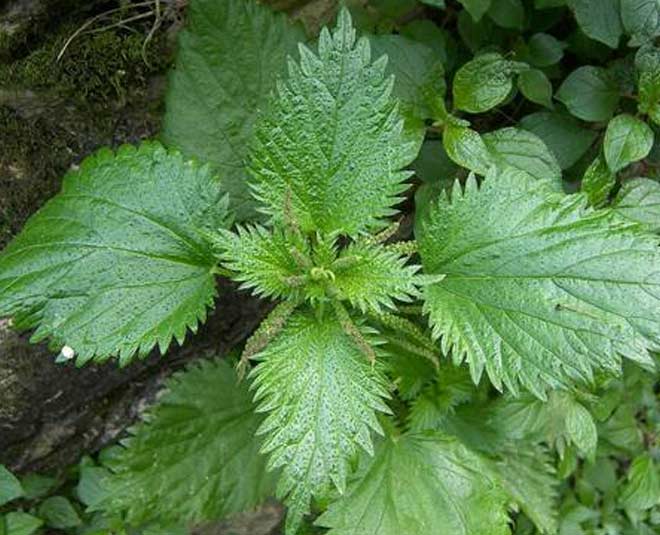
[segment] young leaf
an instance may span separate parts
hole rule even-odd
[[[52,345],[76,354],[80,364],[93,359],[100,361],[118,354],[121,363],[127,363],[135,354],[146,355],[157,343],[163,353],[174,336],[181,344],[188,328],[194,331],[212,304],[216,291],[212,270],[216,263],[207,233],[226,225],[227,202],[210,170],[187,161],[179,153],[169,153],[157,143],[145,143],[138,148],[124,146],[115,154],[105,149],[86,159],[79,170],[69,173],[64,180],[62,191],[30,219],[23,230],[0,256],[0,316],[13,316],[21,329],[38,326],[33,341],[52,337]]]
[[[625,182],[613,202],[613,206],[616,213],[627,219],[641,224],[644,228],[650,232],[660,232],[660,183],[646,178],[636,178]]]
[[[260,355],[261,362],[254,371],[255,400],[259,403],[259,411],[269,413],[258,434],[267,434],[262,451],[270,454],[269,468],[282,468],[277,490],[288,506],[287,533],[294,533],[308,510],[311,497],[323,495],[333,483],[340,491],[344,490],[350,462],[360,447],[368,452],[372,451],[370,430],[381,431],[375,411],[390,412],[382,399],[389,396],[383,378],[377,368],[371,366],[356,340],[345,331],[339,320],[329,315],[319,320],[308,312],[299,312],[290,318],[285,328],[266,348]]]
[[[660,475],[658,467],[651,456],[646,453],[634,459],[629,469],[627,477],[627,482],[621,493],[621,500],[626,508],[634,510],[646,510],[660,504]]]
[[[506,508],[507,497],[497,482],[486,462],[477,454],[468,449],[456,440],[437,433],[427,433],[386,439],[380,445],[376,456],[349,487],[345,495],[330,505],[329,509],[316,521],[317,525],[330,529],[329,535],[383,535],[420,534],[439,535],[445,533],[479,535],[506,535],[510,533]]]
[[[582,127],[571,117],[563,114],[546,112],[539,112],[526,116],[521,120],[520,125],[523,129],[528,130],[539,136],[554,155],[563,170],[570,168],[580,159],[593,143],[597,136],[597,133]]]
[[[654,142],[654,132],[646,123],[629,114],[621,114],[611,120],[608,125],[604,140],[604,155],[610,170],[615,173],[632,163],[645,158],[651,150]]]
[[[472,113],[481,113],[489,110],[506,100],[513,88],[513,78],[515,73],[524,71],[523,64],[508,60],[498,53],[484,53],[467,62],[456,72],[453,83],[453,90],[454,104],[456,108]]]
[[[607,121],[615,111],[619,101],[619,90],[615,82],[604,68],[590,66],[583,66],[572,72],[564,81],[556,94],[556,98],[566,105],[571,114],[586,121]]]
[[[527,173],[538,180],[543,180],[554,186],[557,191],[562,191],[562,174],[557,160],[540,138],[529,131],[511,127],[507,127],[482,135],[483,141],[493,156],[493,160],[502,166],[509,166]]]
[[[343,250],[337,261],[338,265],[345,261],[350,262],[345,269],[336,270],[336,278],[333,284],[338,292],[338,298],[349,301],[352,306],[364,312],[381,312],[383,308],[396,309],[394,300],[409,302],[421,295],[418,287],[424,279],[416,274],[421,266],[406,263],[407,259],[384,246],[374,245],[361,242],[351,244]]]
[[[392,207],[408,187],[404,182],[410,173],[399,170],[414,159],[418,146],[404,140],[402,120],[391,97],[393,80],[385,77],[386,59],[382,57],[372,64],[369,41],[365,38],[357,40],[348,11],[342,9],[336,29],[331,33],[325,28],[320,34],[318,56],[301,45],[301,64],[289,62],[289,80],[279,84],[268,113],[263,116],[256,129],[250,164],[254,180],[254,192],[265,205],[264,210],[275,219],[281,219],[287,196],[291,198],[291,212],[305,233],[316,231],[354,235],[363,230],[381,225],[383,218],[393,213]]]
[[[609,194],[616,182],[616,176],[609,168],[602,155],[598,155],[586,170],[582,179],[581,190],[586,193],[590,205],[595,206],[599,206],[603,204],[607,201]]]
[[[611,48],[617,48],[623,29],[619,11],[620,7],[620,0],[568,0],[567,2],[574,13],[576,19],[581,29],[588,37],[605,44]],[[630,0],[623,0],[624,3]]]
[[[177,147],[186,154],[213,164],[223,179],[222,188],[229,192],[231,205],[239,220],[253,218],[256,213],[256,204],[247,187],[248,176],[245,161],[258,110],[263,106],[264,100],[275,87],[276,80],[286,72],[286,57],[296,52],[298,43],[306,39],[301,27],[288,23],[286,15],[278,14],[252,0],[196,0],[191,2],[187,12],[187,26],[180,34],[176,66],[169,79],[162,136],[165,143]]]
[[[525,98],[530,101],[541,105],[549,109],[553,108],[552,100],[553,90],[551,83],[543,71],[536,69],[530,69],[521,73],[518,78],[518,87]]]
[[[547,184],[510,169],[500,173],[492,170],[479,190],[474,179],[469,179],[464,193],[455,185],[450,202],[446,197],[441,198],[418,237],[422,262],[426,273],[446,274],[446,278],[425,288],[425,306],[436,337],[442,337],[442,352],[452,351],[455,362],[468,361],[476,383],[485,369],[494,385],[501,389],[503,384],[516,393],[519,384],[543,398],[545,388],[565,386],[575,380],[590,380],[596,368],[619,372],[621,355],[649,366],[653,365],[648,352],[658,349],[660,342],[660,298],[657,266],[660,256],[655,239],[640,232],[638,227],[619,223],[617,216],[610,211],[589,212],[581,195],[566,196],[549,192]]]
[[[294,289],[287,283],[287,279],[299,274],[301,269],[292,251],[294,243],[282,230],[278,228],[271,230],[259,225],[251,225],[237,228],[237,232],[223,231],[219,246],[221,248],[220,257],[225,267],[237,273],[233,278],[241,283],[241,289],[249,288],[253,290],[255,294],[263,297],[278,298],[293,295]]]
[[[106,493],[91,509],[125,513],[128,522],[135,525],[152,520],[177,522],[212,520],[253,508],[271,495],[274,489],[274,477],[265,470],[266,458],[258,453],[262,442],[254,436],[262,419],[255,413],[246,384],[239,384],[231,365],[225,360],[200,362],[169,381],[167,393],[151,411],[147,420],[132,430],[132,436],[124,444],[125,448],[112,463],[113,474],[105,481]]]
[[[4,505],[24,495],[24,490],[20,482],[4,465],[0,465],[0,506]]]
[[[479,133],[467,127],[451,124],[447,124],[444,129],[443,134],[443,145],[449,157],[456,163],[461,166],[471,170],[478,174],[485,175],[493,163],[493,158],[491,154]]]
[[[471,16],[475,22],[479,22],[489,9],[491,5],[491,0],[459,0],[466,10]]]

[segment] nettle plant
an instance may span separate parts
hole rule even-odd
[[[358,37],[347,9],[340,10],[335,28],[305,45],[306,35],[284,16],[247,0],[193,0],[169,88],[162,141],[98,152],[65,177],[61,193],[44,206],[0,256],[0,314],[61,351],[60,360],[75,358],[78,365],[116,358],[123,366],[195,331],[214,301],[217,275],[228,277],[275,305],[247,342],[235,367],[226,359],[201,361],[170,380],[167,393],[95,475],[103,492],[84,501],[91,509],[133,525],[203,522],[248,510],[275,494],[288,506],[286,533],[325,528],[333,535],[654,533],[660,523],[660,475],[657,466],[660,412],[654,387],[655,353],[660,347],[659,185],[651,178],[629,178],[649,165],[655,132],[641,117],[660,122],[660,54],[650,42],[660,33],[656,2],[568,1],[582,32],[571,46],[592,55],[603,52],[586,35],[615,49],[624,31],[636,56],[608,67],[580,66],[561,83],[553,103],[550,76],[556,77],[567,45],[544,31],[567,16],[561,0],[534,2],[466,0],[436,12],[457,26],[463,45],[428,20],[398,23],[398,7],[381,1],[355,7],[356,19],[367,31],[398,32]],[[481,135],[458,113],[482,114],[504,106],[545,106],[512,125]],[[416,193],[414,226],[408,217],[413,173],[423,181]],[[632,3],[657,15],[653,26],[630,11]],[[568,194],[564,180],[578,172],[583,191]],[[446,96],[445,75],[453,77],[451,99]],[[624,85],[631,102],[619,101]],[[306,524],[310,512],[317,528]]]

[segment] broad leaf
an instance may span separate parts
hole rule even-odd
[[[209,169],[187,161],[178,153],[169,153],[156,143],[146,143],[137,148],[124,146],[115,154],[106,149],[85,160],[78,171],[71,172],[65,177],[62,191],[30,219],[23,230],[0,256],[0,316],[13,316],[18,326],[24,328],[39,326],[32,340],[38,341],[50,336],[54,347],[68,346],[67,353],[76,352],[80,364],[93,359],[100,361],[116,354],[124,364],[136,354],[145,355],[157,344],[164,353],[174,336],[181,344],[188,328],[194,331],[204,319],[216,293],[213,271],[215,264],[208,233],[226,225],[227,202]]]
[[[258,433],[267,435],[262,451],[270,454],[269,468],[282,468],[277,493],[288,504],[287,533],[294,533],[308,510],[311,497],[324,495],[334,484],[340,491],[344,490],[349,472],[349,462],[360,448],[372,452],[371,430],[381,432],[375,411],[390,412],[382,399],[388,396],[383,378],[377,368],[370,365],[355,339],[344,331],[340,321],[329,314],[319,320],[309,312],[299,312],[290,318],[284,329],[259,356],[261,361],[254,371],[255,400],[259,403],[259,411],[269,413]]]
[[[498,26],[509,29],[522,30],[525,24],[525,11],[522,0],[491,0],[491,5],[488,11],[488,15]]]
[[[342,9],[336,29],[331,34],[326,28],[320,33],[318,56],[302,45],[300,64],[289,62],[289,79],[279,84],[268,113],[263,116],[257,127],[251,155],[251,168],[254,179],[254,190],[268,214],[277,219],[282,218],[287,197],[291,200],[291,212],[305,232],[319,231],[354,235],[363,230],[381,225],[383,218],[393,213],[392,207],[408,187],[404,182],[410,174],[400,169],[415,159],[417,146],[404,140],[403,122],[391,97],[393,80],[385,77],[386,61],[383,57],[372,63],[369,42],[365,37],[357,41],[348,11]]]
[[[529,60],[532,65],[539,67],[548,67],[556,64],[560,62],[563,56],[566,45],[562,42],[558,40],[553,36],[545,33],[535,33],[529,40],[527,44]]]
[[[610,193],[616,182],[616,176],[609,168],[603,156],[598,155],[586,170],[582,179],[581,190],[586,193],[590,205],[595,206],[600,206],[606,202]]]
[[[626,219],[639,223],[650,232],[660,232],[660,183],[646,178],[636,178],[630,181],[626,181],[618,193],[613,203],[615,212]]]
[[[82,525],[82,521],[78,514],[68,499],[62,496],[52,496],[47,498],[39,505],[38,512],[40,518],[44,519],[47,525],[52,528],[63,529],[74,528]]]
[[[627,475],[627,481],[621,492],[621,499],[626,508],[636,510],[645,510],[660,504],[660,474],[659,469],[652,457],[648,454],[643,454],[633,460]]]
[[[498,460],[493,462],[493,466],[501,482],[503,488],[526,515],[531,519],[542,534],[556,534],[558,525],[558,486],[559,482],[552,464],[552,459],[544,448],[536,447],[521,443],[507,450],[501,451]]]
[[[506,100],[513,88],[513,78],[516,73],[524,71],[523,64],[508,60],[498,53],[484,53],[467,62],[456,72],[453,82],[453,90],[454,104],[456,108],[472,113],[481,113],[489,110]]]
[[[646,123],[629,114],[622,114],[609,121],[604,140],[604,153],[607,164],[612,172],[617,172],[630,164],[646,157],[652,149],[654,140],[654,132]]]
[[[43,520],[36,517],[30,514],[19,511],[7,513],[4,521],[7,535],[33,535],[44,524]]]
[[[583,66],[575,70],[564,80],[557,93],[556,98],[566,105],[571,114],[586,121],[607,121],[615,111],[619,101],[619,90],[614,80],[604,68],[589,66]]]
[[[549,109],[553,108],[552,100],[553,90],[552,85],[548,78],[543,71],[536,69],[530,69],[521,73],[518,78],[518,87],[525,98],[530,101],[541,105]]]
[[[253,508],[274,492],[274,477],[265,470],[266,458],[258,453],[262,442],[254,436],[262,419],[256,414],[246,384],[240,384],[230,364],[225,360],[200,361],[168,382],[168,392],[149,413],[148,419],[132,430],[132,436],[124,444],[124,449],[111,463],[114,474],[105,481],[106,494],[102,500],[94,504],[93,509],[124,513],[129,522],[136,525],[151,520],[178,522],[212,520]]]
[[[621,0],[621,19],[626,32],[632,36],[630,46],[639,45],[660,35],[660,3],[656,0]]]
[[[329,535],[388,535],[415,534],[440,535],[450,534],[489,535],[506,535],[510,533],[506,511],[507,498],[484,460],[454,439],[435,433],[409,435],[386,439],[380,446],[376,456],[349,487],[347,493],[334,503],[316,522],[319,526],[330,528]]]
[[[24,490],[20,482],[4,465],[0,465],[0,506],[12,501],[23,496],[24,494]]]
[[[410,130],[420,130],[422,138],[424,134],[424,120],[433,118],[432,103],[434,98],[443,96],[445,92],[444,68],[442,63],[432,48],[401,35],[378,35],[369,37],[373,57],[378,58],[384,55],[388,57],[387,73],[393,75],[395,80],[393,94],[399,99],[401,112],[406,119],[406,127]]]
[[[567,0],[567,4],[570,6],[581,29],[589,37],[605,44],[611,48],[617,48],[623,29],[619,11],[620,9],[620,0]],[[624,3],[630,0],[623,0]]]
[[[589,212],[581,195],[566,196],[549,192],[547,184],[510,170],[498,174],[493,169],[479,190],[474,179],[469,179],[464,193],[455,185],[450,202],[444,195],[432,211],[418,238],[425,273],[446,274],[446,279],[425,288],[425,306],[436,337],[441,337],[443,353],[451,351],[456,362],[468,360],[475,382],[485,369],[494,385],[517,391],[520,384],[543,398],[545,388],[565,386],[576,380],[590,380],[596,368],[618,373],[621,363],[620,354],[652,367],[649,351],[660,347],[660,296],[657,266],[660,256],[654,239],[633,226],[619,223],[618,217],[610,211]]]
[[[469,13],[475,22],[478,22],[487,12],[491,5],[491,0],[459,0],[459,1]]]
[[[520,123],[521,127],[532,132],[541,138],[556,158],[563,170],[567,169],[574,165],[584,154],[593,143],[597,136],[596,132],[582,127],[573,119],[569,116],[557,113],[539,112],[524,117]]]
[[[447,124],[444,129],[443,134],[443,146],[451,160],[459,165],[482,175],[486,174],[493,163],[492,155],[491,154],[479,133],[467,127],[451,124]]]
[[[278,15],[253,0],[193,0],[187,12],[187,27],[180,33],[176,65],[169,80],[162,136],[165,143],[177,147],[186,154],[214,164],[223,180],[223,189],[229,192],[231,205],[240,220],[253,218],[256,214],[256,204],[247,187],[248,175],[245,161],[256,118],[280,76],[286,72],[286,56],[296,54],[298,43],[306,38],[302,28],[288,23],[285,15]]]
[[[557,191],[561,191],[562,185],[562,174],[557,160],[540,138],[529,131],[511,127],[507,127],[483,135],[483,141],[491,153],[494,161],[503,167],[509,166],[527,173],[536,179],[546,181],[554,186]]]
[[[647,114],[656,125],[660,125],[660,67],[655,66],[652,70],[646,70],[642,71],[639,77],[639,102],[638,107],[640,113]]]

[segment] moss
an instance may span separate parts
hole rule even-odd
[[[163,71],[170,64],[171,56],[166,38],[163,32],[156,35],[144,49],[146,60],[143,56],[143,47],[148,31],[146,26],[143,32],[130,32],[121,28],[114,28],[91,34],[82,34],[72,41],[59,62],[57,57],[69,37],[79,28],[81,22],[61,24],[56,33],[46,38],[42,45],[22,58],[0,67],[0,76],[5,87],[29,88],[33,90],[44,90],[75,99],[98,103],[119,99],[122,103],[130,92],[146,91],[150,77]]]

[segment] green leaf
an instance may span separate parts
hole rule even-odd
[[[426,273],[447,275],[442,281],[425,287],[425,307],[436,337],[442,337],[442,351],[447,354],[451,351],[455,362],[468,361],[474,380],[478,381],[485,369],[498,390],[504,385],[515,393],[521,385],[543,399],[546,387],[563,387],[577,380],[591,380],[594,370],[620,371],[621,355],[652,367],[649,353],[660,345],[660,315],[657,266],[660,256],[654,239],[634,226],[619,223],[618,217],[608,209],[590,213],[582,195],[566,196],[549,192],[547,183],[535,180],[524,173],[507,170],[498,174],[493,169],[479,190],[474,179],[469,179],[464,193],[455,185],[451,201],[442,196],[418,237],[422,262]]]
[[[534,0],[534,7],[537,9],[546,9],[565,6],[568,0]]]
[[[453,82],[453,89],[454,105],[458,109],[473,113],[482,113],[491,109],[502,103],[509,95],[513,89],[513,78],[515,73],[523,71],[522,64],[508,60],[498,53],[484,53],[467,62],[456,72]]]
[[[482,175],[486,174],[493,163],[492,156],[479,133],[467,127],[448,124],[444,127],[443,136],[443,145],[449,157],[457,164]]]
[[[283,297],[291,295],[293,290],[287,279],[299,274],[300,267],[292,251],[294,245],[298,245],[305,252],[309,252],[306,244],[301,240],[296,240],[278,227],[271,230],[259,225],[238,226],[236,232],[224,231],[218,245],[221,249],[220,257],[224,266],[236,273],[232,278],[242,283],[240,289],[253,289],[255,295],[277,299]]]
[[[440,140],[426,140],[423,145],[418,156],[412,166],[417,178],[426,183],[435,183],[443,181],[448,181],[455,175],[459,168],[448,156]]]
[[[462,4],[466,10],[471,16],[474,21],[477,22],[483,17],[489,9],[491,5],[491,0],[457,0]]]
[[[187,161],[179,154],[168,152],[156,143],[145,143],[138,148],[124,146],[115,154],[105,148],[84,161],[79,170],[69,173],[64,180],[62,191],[30,219],[23,230],[0,256],[0,316],[13,316],[20,328],[38,327],[32,339],[37,342],[50,336],[53,348],[66,346],[67,358],[75,351],[79,365],[92,359],[101,361],[117,354],[124,365],[137,353],[143,357],[157,344],[163,353],[174,337],[182,344],[187,328],[195,331],[199,322],[203,321],[216,293],[212,270],[216,263],[207,233],[226,225],[227,202],[209,169]]]
[[[620,498],[622,503],[627,509],[638,510],[646,510],[660,504],[660,474],[657,466],[650,455],[646,453],[635,458],[632,463],[628,471],[626,483],[622,490]]]
[[[610,170],[615,173],[632,163],[645,158],[650,153],[654,140],[654,134],[652,129],[644,122],[628,114],[621,114],[611,120],[608,125],[604,140],[604,155]]]
[[[318,56],[301,45],[301,64],[289,62],[289,80],[279,84],[268,113],[262,117],[256,129],[250,164],[253,175],[255,193],[265,206],[263,210],[276,219],[281,219],[287,197],[291,198],[291,212],[305,233],[315,231],[354,235],[366,229],[381,225],[383,219],[395,211],[391,208],[409,186],[404,182],[410,173],[399,170],[414,159],[418,146],[403,139],[403,124],[391,95],[393,79],[385,77],[386,62],[383,57],[372,64],[369,42],[365,37],[357,41],[348,11],[341,10],[336,30],[332,34],[325,28],[320,34]]]
[[[541,105],[549,109],[553,108],[552,98],[553,92],[552,84],[543,71],[536,69],[530,69],[521,73],[518,78],[518,87],[525,98],[530,101]]]
[[[595,206],[600,206],[606,202],[612,189],[616,182],[616,175],[611,172],[603,157],[599,154],[590,165],[585,172],[582,179],[581,189],[587,196],[590,205]]]
[[[616,213],[625,218],[640,224],[649,232],[660,232],[660,183],[646,178],[636,178],[624,183],[613,202],[613,206]]]
[[[262,442],[254,436],[262,418],[255,414],[246,383],[239,383],[231,365],[225,360],[203,361],[176,375],[168,383],[168,391],[149,413],[148,419],[133,430],[131,438],[124,444],[125,448],[111,466],[114,473],[106,482],[107,495],[94,505],[93,509],[111,512],[124,512],[129,523],[138,524],[153,520],[178,522],[212,520],[255,507],[273,493],[275,479],[265,471],[266,459],[258,453]]]
[[[656,125],[660,125],[660,68],[657,67],[648,71],[646,70],[641,72],[638,83],[639,89],[639,100],[638,109],[640,113],[647,114]]]
[[[407,264],[407,258],[384,246],[359,241],[350,244],[341,252],[336,263],[346,265],[344,269],[334,270],[336,275],[333,285],[337,291],[337,298],[348,301],[351,305],[364,313],[371,312],[379,313],[384,312],[383,308],[396,309],[395,300],[402,302],[410,302],[421,296],[418,287],[424,279],[417,275],[420,265]]]
[[[506,496],[497,483],[483,459],[454,439],[439,434],[431,433],[404,436],[385,440],[380,446],[376,456],[349,487],[345,495],[330,505],[329,509],[316,521],[317,525],[330,529],[329,535],[391,535],[433,533],[443,533],[479,535],[506,535],[510,534],[506,509]]]
[[[528,40],[528,52],[530,61],[534,66],[541,67],[548,67],[556,64],[560,62],[563,56],[566,45],[551,35],[544,33],[536,33]]]
[[[5,520],[6,531],[7,535],[31,535],[37,532],[38,529],[45,523],[40,519],[32,515],[19,511],[17,512],[11,512],[6,515]]]
[[[53,496],[44,500],[39,506],[38,512],[40,517],[44,519],[45,523],[50,527],[60,529],[74,528],[82,525],[82,521],[68,499],[62,496]]]
[[[556,94],[556,98],[566,105],[571,114],[586,121],[600,122],[609,120],[616,109],[619,101],[619,90],[614,80],[604,68],[589,66],[583,66],[572,72],[564,81]]]
[[[552,458],[544,448],[520,444],[518,448],[512,447],[501,452],[497,460],[493,462],[493,466],[505,491],[509,494],[511,498],[533,522],[539,531],[543,534],[557,534],[558,522],[558,516],[557,503],[559,482],[552,463]]]
[[[299,526],[302,518],[309,510],[311,496],[322,496],[333,485],[343,492],[349,472],[349,461],[358,453],[358,447],[372,453],[371,430],[382,432],[374,411],[390,412],[382,400],[388,396],[383,377],[377,367],[371,366],[354,338],[345,333],[340,321],[330,315],[319,320],[308,312],[298,312],[291,317],[283,330],[260,355],[261,362],[254,371],[255,400],[259,403],[259,411],[269,413],[258,433],[267,435],[262,451],[270,454],[269,469],[281,468],[282,472],[278,486],[278,496],[284,497],[289,509],[287,520],[287,533],[293,533]]]
[[[416,127],[422,130],[422,138],[424,134],[424,127],[423,120],[433,118],[433,100],[438,97],[442,98],[445,92],[444,67],[432,48],[402,35],[388,35],[369,36],[372,52],[372,57],[379,58],[386,54],[388,58],[387,75],[393,75],[395,80],[393,94],[400,101],[402,113],[406,119],[409,128]]]
[[[106,481],[110,477],[110,473],[106,468],[94,466],[88,466],[81,469],[80,476],[76,489],[77,496],[80,501],[87,506],[93,509],[106,497],[108,491]]]
[[[0,464],[0,506],[4,505],[24,495],[24,490],[20,482],[5,466]]]
[[[660,35],[660,5],[657,0],[623,0],[621,3],[621,18],[625,29],[628,34],[632,36],[631,42],[629,46],[639,45]]]
[[[524,129],[532,132],[541,138],[556,158],[563,170],[570,168],[581,158],[593,143],[597,136],[597,133],[582,127],[572,118],[564,114],[545,112],[539,112],[524,117],[520,122],[520,126]]]
[[[491,4],[488,13],[489,17],[499,26],[507,29],[522,30],[525,24],[525,10],[521,0],[491,0]]]
[[[430,6],[440,8],[438,9],[443,9],[446,7],[445,4],[445,0],[420,0],[422,3]]]
[[[595,456],[598,438],[597,429],[594,421],[588,410],[580,403],[574,401],[564,405],[565,409],[565,426],[567,439],[576,446],[583,456],[588,457],[593,460]]]
[[[568,0],[567,3],[572,10],[579,25],[582,30],[587,36],[612,48],[617,48],[623,29],[619,11],[620,9],[620,0]],[[624,3],[629,0],[624,0]]]
[[[531,132],[513,127],[507,127],[482,135],[483,141],[493,156],[493,160],[503,167],[508,166],[525,172],[538,180],[546,181],[558,191],[562,191],[562,174],[557,160],[540,138]]]
[[[288,24],[286,15],[279,15],[253,0],[194,0],[189,6],[186,19],[187,27],[180,33],[176,67],[171,72],[167,94],[162,136],[165,143],[177,147],[188,155],[213,164],[222,178],[222,188],[230,193],[231,206],[235,211],[239,220],[254,218],[256,205],[248,189],[248,174],[245,163],[249,141],[252,137],[258,110],[263,107],[264,101],[275,87],[277,78],[285,73],[287,56],[296,54],[298,42],[305,40],[305,34],[299,26]]]
[[[54,488],[57,483],[55,478],[44,476],[37,474],[29,474],[21,479],[21,484],[25,492],[25,498],[31,500],[45,496]]]

